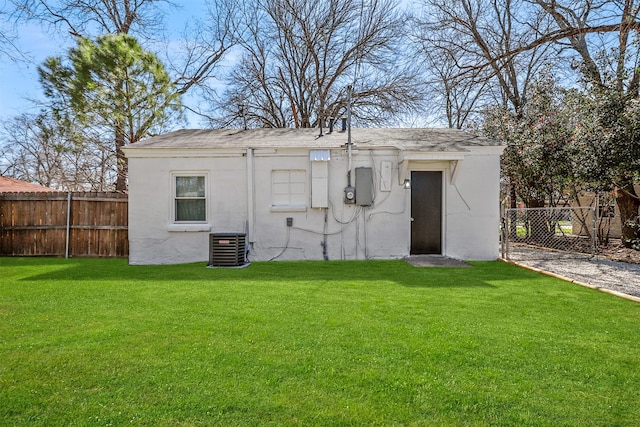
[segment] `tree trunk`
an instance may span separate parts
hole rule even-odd
[[[621,231],[622,242],[625,247],[631,248],[636,240],[640,238],[640,234],[638,224],[638,215],[640,206],[640,202],[633,186],[632,182],[625,184],[624,188],[620,188],[616,189],[616,202],[620,213]]]
[[[531,241],[542,244],[547,243],[553,234],[549,226],[549,219],[545,209],[536,209],[528,212],[528,222]],[[527,200],[527,208],[545,208],[545,200],[530,199],[532,200]]]
[[[127,160],[122,149],[125,144],[125,139],[124,126],[118,121],[115,125],[115,138],[117,170],[116,191],[123,192],[127,190],[127,175],[128,169]]]

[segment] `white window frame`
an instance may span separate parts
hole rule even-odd
[[[180,171],[171,173],[171,193],[170,202],[171,206],[169,210],[170,214],[169,231],[207,231],[211,229],[208,223],[209,211],[209,177],[207,172],[201,171]],[[205,216],[204,220],[182,221],[177,220],[176,202],[178,198],[176,193],[177,191],[177,177],[204,177],[204,197],[194,197],[188,199],[203,199],[205,203],[205,209],[204,207]]]
[[[271,211],[306,211],[308,202],[308,171],[304,169],[273,169],[271,172]],[[288,177],[287,181],[282,179],[286,173]],[[299,176],[303,181],[294,180]],[[302,191],[298,191],[301,185],[303,186]],[[281,200],[285,196],[287,200]],[[285,187],[287,191],[282,191]]]

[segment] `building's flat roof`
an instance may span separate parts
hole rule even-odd
[[[184,129],[153,137],[127,146],[129,150],[146,149],[216,149],[277,148],[306,148],[327,149],[343,147],[347,142],[347,132],[342,132],[336,127],[331,134],[325,128],[321,137],[319,128],[305,129],[281,128],[263,128],[246,130],[230,129]],[[496,147],[502,145],[497,141],[455,129],[441,128],[357,128],[351,130],[351,141],[358,148],[393,148],[401,150],[444,152],[456,152],[467,151],[473,147]]]

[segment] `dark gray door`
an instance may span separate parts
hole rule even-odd
[[[411,254],[442,254],[442,172],[438,171],[411,171]]]

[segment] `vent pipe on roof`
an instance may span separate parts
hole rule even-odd
[[[332,133],[333,131],[334,124],[335,120],[333,117],[330,117],[329,120],[329,133]]]
[[[346,117],[342,117],[341,119],[341,123],[342,127],[341,128],[341,132],[345,132],[347,129],[347,119]]]
[[[247,121],[245,109],[245,105],[244,104],[240,104],[238,105],[239,111],[243,119],[243,129],[246,130],[247,130]]]

